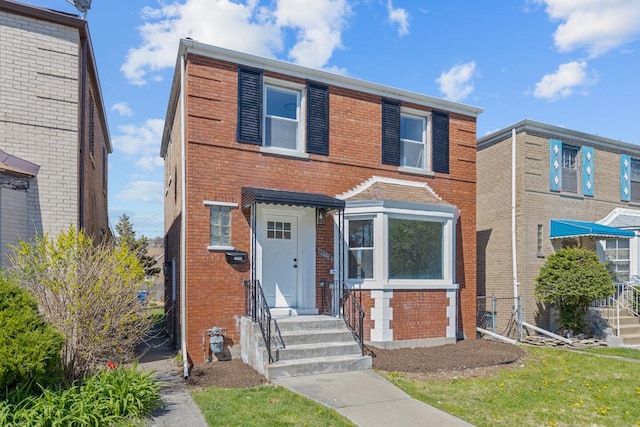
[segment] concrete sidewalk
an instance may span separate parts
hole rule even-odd
[[[139,365],[142,369],[155,372],[155,378],[162,383],[160,391],[162,403],[152,414],[151,426],[156,427],[173,427],[177,426],[190,427],[209,427],[204,417],[190,395],[182,378],[182,366],[174,363],[173,359],[175,352],[169,343],[168,339],[158,334],[149,344],[149,348],[139,360]]]
[[[378,374],[372,370],[293,377],[272,380],[272,382],[323,404],[335,410],[359,426],[437,426],[441,427],[456,426],[471,426],[471,424],[424,403],[412,398]]]

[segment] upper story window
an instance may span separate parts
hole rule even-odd
[[[581,194],[583,196],[594,196],[594,169],[595,163],[593,147],[583,146],[573,146],[556,139],[549,139],[549,189],[552,191],[574,193]]]
[[[640,160],[636,159],[632,159],[630,169],[630,191],[631,189],[630,199],[634,201],[640,201]]]
[[[400,166],[422,169],[426,169],[427,163],[427,140],[426,135],[427,125],[427,121],[426,117],[422,117],[406,114],[401,114],[400,123],[401,157]]]
[[[382,104],[382,163],[386,165],[393,165],[398,166],[406,172],[423,173],[449,173],[449,114],[436,111],[425,111],[402,107],[399,102],[383,99]]]
[[[329,156],[329,86],[309,81],[305,84],[264,76],[262,70],[250,68],[238,67],[238,97],[237,142],[262,146],[261,151],[273,154],[297,157],[309,157],[306,153]]]
[[[299,113],[300,109],[301,91],[272,86],[266,86],[265,91],[265,98],[264,137],[263,146],[292,150],[298,150],[301,145],[299,142]]]
[[[578,191],[578,155],[579,149],[573,146],[563,145],[562,150],[562,190],[565,191],[577,193]]]

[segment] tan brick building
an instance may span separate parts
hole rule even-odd
[[[201,353],[202,331],[217,325],[227,330],[226,345],[232,348],[240,343],[238,319],[246,313],[244,280],[259,280],[272,315],[288,316],[323,313],[327,289],[335,282],[344,282],[357,292],[366,311],[364,340],[378,346],[429,345],[455,341],[457,337],[475,337],[476,253],[475,167],[476,163],[476,118],[481,109],[330,73],[206,45],[182,39],[167,114],[161,152],[165,162],[165,292],[169,317],[168,329],[177,344],[184,339],[190,358]]]
[[[50,233],[54,235],[73,225],[84,230],[96,240],[110,234],[107,207],[108,154],[112,151],[96,65],[87,21],[71,15],[9,1],[0,0],[0,119],[0,149],[7,154],[8,163],[0,161],[0,267],[7,267],[7,245],[16,244],[18,239],[29,240],[37,234]],[[11,159],[18,159],[24,164],[36,167],[12,168]],[[17,177],[21,180],[20,186],[12,184],[11,179]]]
[[[611,261],[617,271],[619,281],[629,280],[629,276],[639,274],[638,261],[640,255],[637,238],[628,238],[640,225],[640,146],[529,120],[524,120],[479,139],[477,148],[478,274],[478,295],[511,298],[516,294],[522,297],[524,320],[546,328],[551,327],[548,309],[538,303],[534,296],[535,279],[547,256],[570,241],[597,250],[603,260]],[[514,133],[515,137],[515,204],[512,203],[512,154]],[[514,278],[512,241],[515,230],[517,286],[514,290]],[[515,209],[515,229],[512,229],[512,204]]]

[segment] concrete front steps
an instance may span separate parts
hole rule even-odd
[[[275,350],[273,363],[268,363],[268,356],[261,335],[256,336],[265,366],[265,376],[270,379],[327,373],[362,370],[369,369],[372,365],[371,356],[362,356],[360,348],[342,319],[326,316],[314,315],[304,316],[281,317],[276,319],[281,332],[285,348]]]
[[[624,346],[640,346],[640,318],[626,313],[620,315],[620,333],[619,338],[621,338]],[[606,320],[611,327],[615,327],[616,321],[614,316],[605,310],[601,310],[601,317]]]
[[[623,341],[623,345],[628,346],[633,346],[640,345],[640,318],[633,316],[626,316],[620,316],[620,336]]]

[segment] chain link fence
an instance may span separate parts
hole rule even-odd
[[[522,304],[521,297],[499,297],[493,295],[489,296],[477,296],[477,312],[476,323],[477,327],[495,334],[518,340],[523,339],[522,316]]]

